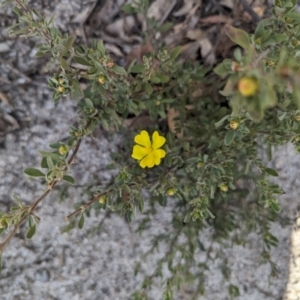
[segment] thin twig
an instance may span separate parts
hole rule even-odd
[[[50,193],[60,180],[61,179],[57,179],[57,180],[52,181],[52,183],[48,185],[48,187],[46,191],[30,205],[28,211],[18,223],[14,225],[14,228],[4,240],[0,245],[0,255],[2,254],[5,248],[8,244],[10,241],[18,231],[21,225],[27,220],[29,216],[33,214],[35,210],[41,201],[47,197],[49,193]],[[80,139],[79,139],[72,154],[67,163],[67,166],[62,170],[66,171],[68,167],[68,165],[71,165],[74,160],[76,155],[78,151],[82,140]]]

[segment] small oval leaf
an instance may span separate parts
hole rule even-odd
[[[80,219],[78,223],[78,228],[81,229],[83,228],[85,219],[84,220],[84,215],[82,214]]]
[[[24,168],[24,173],[29,176],[34,177],[43,177],[46,175],[39,170],[34,168],[26,168],[25,170]]]
[[[26,239],[31,239],[34,235],[36,231],[36,224],[35,224],[31,227],[30,227],[26,234]]]
[[[233,130],[231,130],[227,132],[224,139],[224,143],[226,146],[230,145],[232,141],[233,141],[235,136],[235,131]]]
[[[62,179],[63,180],[69,183],[70,184],[74,185],[75,183],[75,181],[73,177],[68,175],[64,175]]]
[[[275,170],[270,168],[266,168],[265,171],[270,175],[276,177],[278,176],[278,174]]]

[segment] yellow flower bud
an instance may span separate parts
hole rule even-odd
[[[298,40],[294,38],[293,40],[292,38],[292,44],[294,47],[298,45],[299,43],[299,41]]]
[[[294,118],[295,120],[300,121],[300,115],[295,115]]]
[[[155,103],[157,106],[161,104],[161,103],[158,99]]]
[[[100,196],[98,201],[101,205],[102,204],[106,203],[106,196]]]
[[[233,120],[229,122],[231,123],[229,125],[231,129],[236,130],[238,128],[239,124],[240,123],[234,120]]]
[[[202,166],[203,168],[204,163],[201,161],[202,162],[198,162],[197,167],[199,170]]]
[[[2,228],[6,228],[7,227],[7,223],[5,218],[1,218],[0,221],[0,230]]]
[[[176,193],[175,192],[174,188],[168,188],[167,193],[167,195],[172,196]]]
[[[256,79],[252,77],[244,77],[240,79],[238,83],[238,90],[243,96],[248,97],[255,95],[258,89],[258,83]]]
[[[98,81],[100,84],[104,84],[106,81],[106,80],[105,76],[101,75],[98,77]]]
[[[65,145],[61,145],[63,146],[60,146],[58,150],[61,155],[63,155],[67,153],[68,151],[68,147]]]
[[[62,77],[58,79],[59,84],[62,84],[60,85],[64,84],[64,79]]]
[[[76,137],[81,137],[82,135],[83,134],[79,131],[75,131],[74,134]]]
[[[224,183],[219,186],[219,187],[221,191],[226,192],[228,191],[228,186]]]
[[[60,85],[57,89],[58,92],[63,93],[65,92],[65,87],[64,87]]]

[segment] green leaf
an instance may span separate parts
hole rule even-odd
[[[248,33],[240,29],[239,29],[227,24],[226,26],[225,24],[225,32],[232,41],[246,50],[249,50],[251,47],[250,39]]]
[[[54,159],[59,161],[63,161],[59,155],[53,152],[39,151],[38,152],[44,157],[50,157]]]
[[[300,86],[296,85],[294,85],[293,90],[293,100],[298,109],[300,109]]]
[[[100,52],[101,56],[104,56],[105,54],[105,48],[103,43],[100,39],[100,41],[98,41],[97,46],[98,51]]]
[[[14,7],[13,10],[20,18],[23,14],[23,13],[18,7]]]
[[[175,48],[171,51],[170,56],[171,60],[175,60],[179,55],[181,53],[182,47],[179,46]]]
[[[125,69],[124,68],[117,65],[114,65],[112,69],[115,74],[122,75],[127,75],[127,73]]]
[[[275,170],[270,168],[266,168],[265,171],[270,175],[276,177],[278,176],[278,174]]]
[[[184,218],[183,222],[186,223],[188,223],[190,221],[191,217],[191,213],[187,213]]]
[[[46,175],[39,170],[34,168],[26,168],[25,170],[24,168],[24,173],[29,176],[34,177],[43,177]]]
[[[150,77],[151,82],[156,83],[157,84],[161,82],[161,80],[157,77],[153,75],[153,76]]]
[[[159,32],[164,33],[168,31],[174,27],[174,24],[171,22],[167,22],[163,24],[158,28],[158,30]]]
[[[276,202],[274,201],[272,201],[270,205],[273,210],[277,213],[279,213],[281,209],[280,205]]]
[[[122,11],[123,11],[127,14],[132,14],[136,12],[135,6],[134,8],[131,4],[126,4],[122,6]]]
[[[286,14],[285,13],[285,17],[286,17],[293,20],[298,21],[300,21],[300,14],[298,12],[294,11],[290,12]]]
[[[69,37],[66,42],[65,45],[64,53],[67,53],[65,52],[69,51],[73,44],[75,39],[74,37]]]
[[[128,71],[128,73],[142,73],[144,70],[144,65],[142,64],[136,64],[132,66],[131,66]]]
[[[143,212],[144,210],[144,201],[142,197],[140,195],[138,198],[138,205],[140,212]]]
[[[153,90],[152,86],[147,82],[146,81],[145,86],[146,91],[148,94],[152,94]]]
[[[48,157],[44,159],[48,160],[47,161],[47,167],[49,170],[53,170],[54,168],[54,164],[52,158]]]
[[[36,224],[35,224],[31,227],[30,227],[26,234],[26,239],[31,239],[33,237],[36,232]]]
[[[227,146],[229,146],[234,139],[235,135],[235,131],[233,130],[229,130],[226,134],[224,140],[224,144]]]
[[[78,228],[81,229],[83,228],[85,219],[83,214],[82,213],[80,219],[78,223]]]
[[[232,70],[231,71],[232,60],[229,59],[225,59],[222,63],[219,64],[212,70],[223,79],[230,74]]]
[[[216,123],[215,124],[216,127],[218,127],[222,126],[225,121],[231,116],[229,115],[225,115],[227,116],[224,116],[221,120]]]
[[[74,61],[82,65],[88,66],[92,66],[92,63],[91,63],[85,59],[81,57],[74,56]]]
[[[73,177],[68,175],[64,175],[62,179],[63,180],[67,182],[72,185],[76,184],[75,183],[75,181]]]
[[[160,81],[161,83],[165,83],[169,82],[170,78],[168,75],[161,74],[157,74],[156,76]]]

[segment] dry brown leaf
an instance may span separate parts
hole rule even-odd
[[[221,5],[229,8],[232,9],[234,8],[234,0],[221,0],[220,3]]]
[[[153,18],[158,21],[161,20],[164,15],[166,10],[172,5],[173,0],[155,0],[150,6],[147,15],[149,18]]]
[[[178,110],[177,110],[174,108],[170,108],[167,113],[167,121],[170,132],[171,132],[177,135],[179,138],[183,136],[183,134],[182,129],[180,133],[177,133],[175,129],[175,123],[174,118],[176,118],[179,114]]]
[[[0,100],[6,104],[10,106],[11,106],[7,97],[4,93],[0,92]]]
[[[173,13],[173,16],[178,17],[185,15],[187,15],[191,10],[196,2],[196,0],[184,0],[184,4],[183,7],[176,12]]]
[[[112,53],[117,56],[122,57],[124,56],[122,52],[116,45],[112,44],[105,44],[105,48]]]
[[[153,48],[149,41],[147,44],[137,46],[132,48],[131,52],[128,54],[127,59],[126,66],[129,66],[133,60],[137,60],[138,63],[142,63],[142,60],[144,55],[152,52],[153,50]]]
[[[207,38],[206,38],[199,41],[199,44],[201,48],[201,56],[203,57],[205,65],[211,65],[215,64],[216,60],[215,55],[213,49],[213,47],[209,39]]]
[[[180,57],[183,59],[195,60],[197,57],[200,46],[199,42],[195,41],[197,42],[194,42],[188,43],[182,46],[181,47],[181,53]]]
[[[266,9],[266,6],[262,5],[264,6],[258,6],[253,8],[253,10],[259,17],[263,17]]]
[[[201,96],[202,94],[203,96],[203,88],[201,87],[199,88],[198,88],[192,93],[192,97],[196,98]]]
[[[139,115],[141,116],[138,116],[124,120],[123,125],[124,126],[133,129],[143,129],[152,126],[153,126],[157,123],[155,121],[151,120],[150,116],[143,115]]]
[[[191,29],[193,30],[188,30],[186,36],[188,38],[192,40],[197,40],[201,39],[206,35],[205,32],[204,32],[200,29]]]
[[[87,6],[82,12],[78,14],[73,18],[71,22],[74,23],[76,23],[83,24],[87,18],[90,12],[91,8],[92,7]]]
[[[224,15],[214,15],[210,16],[203,18],[200,19],[200,22],[206,24],[211,24],[226,23],[230,20],[231,20],[230,18]]]

